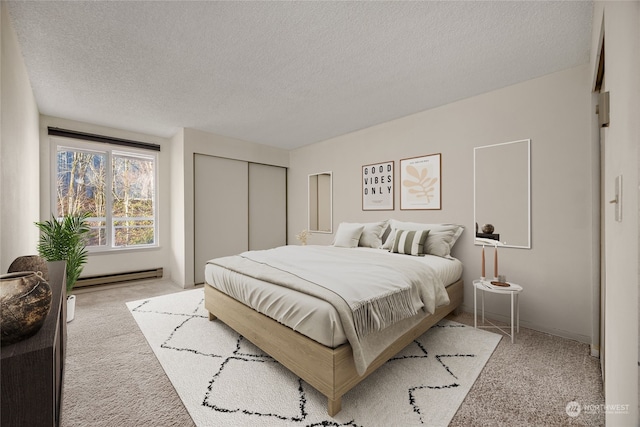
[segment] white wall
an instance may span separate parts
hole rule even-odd
[[[81,276],[116,273],[164,267],[164,277],[171,277],[171,236],[170,232],[171,220],[170,204],[171,198],[171,176],[170,172],[171,164],[171,153],[169,140],[164,138],[59,118],[42,115],[40,119],[40,152],[41,176],[39,189],[40,193],[40,216],[42,220],[50,219],[52,210],[51,191],[51,149],[53,144],[48,134],[47,128],[51,126],[65,129],[157,144],[161,145],[161,150],[158,154],[158,191],[157,195],[158,219],[158,237],[159,247],[150,249],[131,249],[101,253],[90,253],[88,260]]]
[[[184,129],[180,129],[171,140],[170,151],[170,204],[171,251],[170,260],[172,281],[185,287],[186,268],[185,231],[185,194],[186,190],[185,186],[186,178],[184,171],[185,170]]]
[[[628,412],[619,414],[609,411],[606,416],[607,425],[624,426],[635,426],[639,425],[638,402],[638,223],[638,148],[640,133],[640,2],[603,2],[595,4],[591,72],[595,73],[599,38],[604,15],[605,71],[605,90],[610,92],[610,126],[605,130],[604,165],[604,212],[606,265],[605,326],[604,350],[605,354],[605,398],[608,405],[628,405]],[[614,206],[606,202],[614,198],[614,178],[619,175],[623,176],[622,222],[616,222],[614,216]]]
[[[194,153],[203,154],[276,166],[287,167],[289,163],[289,154],[287,150],[261,145],[192,129],[184,129],[172,139],[172,177],[176,180],[172,184],[172,211],[176,216],[172,218],[172,234],[174,238],[174,250],[171,262],[174,269],[172,276],[173,281],[183,287],[194,286],[194,173]],[[232,181],[223,183],[212,183],[212,185],[233,185]]]
[[[1,103],[0,164],[0,272],[6,272],[11,262],[18,256],[36,254],[36,246],[39,234],[34,222],[39,221],[40,206],[39,191],[39,139],[38,130],[39,114],[15,32],[9,18],[5,2],[0,5],[1,23],[0,95]]]
[[[585,65],[454,103],[291,151],[289,177],[289,242],[296,242],[295,234],[306,227],[307,203],[307,174],[333,170],[334,211],[334,234],[340,221],[371,221],[389,218],[429,223],[454,222],[467,227],[452,252],[464,262],[465,297],[464,309],[473,311],[472,280],[480,275],[480,248],[474,245],[473,182],[473,147],[531,138],[532,178],[532,250],[503,248],[500,254],[500,270],[511,280],[524,286],[521,302],[521,324],[525,326],[590,343],[592,336],[592,297],[594,258],[591,250],[594,244],[593,225],[594,181],[591,119],[590,69]],[[400,159],[442,152],[442,211],[399,211],[399,190],[396,185],[395,211],[361,211],[361,165],[395,160],[397,172]],[[505,319],[509,312],[507,299],[489,298],[487,308],[494,317]],[[330,244],[334,235],[313,234],[308,244]]]

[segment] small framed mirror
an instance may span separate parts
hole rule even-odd
[[[503,243],[505,247],[522,248],[531,249],[531,192],[530,139],[522,140],[474,148],[474,219],[476,226],[476,237],[497,240]]]
[[[321,233],[332,233],[332,172],[322,172],[324,173],[310,174],[308,177],[308,230],[312,232]]]

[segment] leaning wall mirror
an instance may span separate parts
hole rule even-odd
[[[530,139],[522,140],[474,148],[474,220],[477,227],[476,236],[500,241],[504,243],[504,247],[523,248],[531,249],[531,206]]]
[[[332,172],[322,172],[324,173],[310,174],[308,178],[308,228],[310,232],[328,233],[332,233]]]

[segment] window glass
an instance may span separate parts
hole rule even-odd
[[[106,246],[105,211],[106,207],[105,184],[106,153],[96,153],[70,149],[59,149],[57,153],[57,216],[61,217],[68,214],[89,212],[91,216],[89,222],[91,229],[88,246]]]
[[[113,181],[112,185],[113,205],[113,217],[116,246],[149,245],[154,243],[154,164],[153,159],[136,157],[120,154],[113,154]]]
[[[72,147],[58,145],[56,155],[55,210],[60,217],[70,213],[90,213],[89,223],[91,230],[88,247],[94,250],[106,250],[115,248],[149,246],[157,245],[157,224],[155,200],[156,166],[156,156],[107,148],[103,150],[94,150],[95,145],[87,142],[86,147],[75,141]]]

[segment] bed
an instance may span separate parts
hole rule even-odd
[[[450,255],[450,250],[462,231],[458,226],[441,233],[443,226],[400,222],[359,224],[340,223],[333,246],[287,246],[264,251],[251,251],[238,255],[210,260],[205,267],[205,305],[211,321],[219,319],[272,357],[327,397],[329,416],[340,412],[342,396],[433,325],[461,305],[463,295],[462,264]],[[342,288],[351,283],[357,284],[344,294]],[[364,291],[366,302],[360,303]],[[406,242],[407,235],[411,235],[411,242]],[[430,230],[426,233],[420,232],[420,228]],[[394,246],[396,240],[405,244]],[[378,292],[373,298],[369,292]]]

